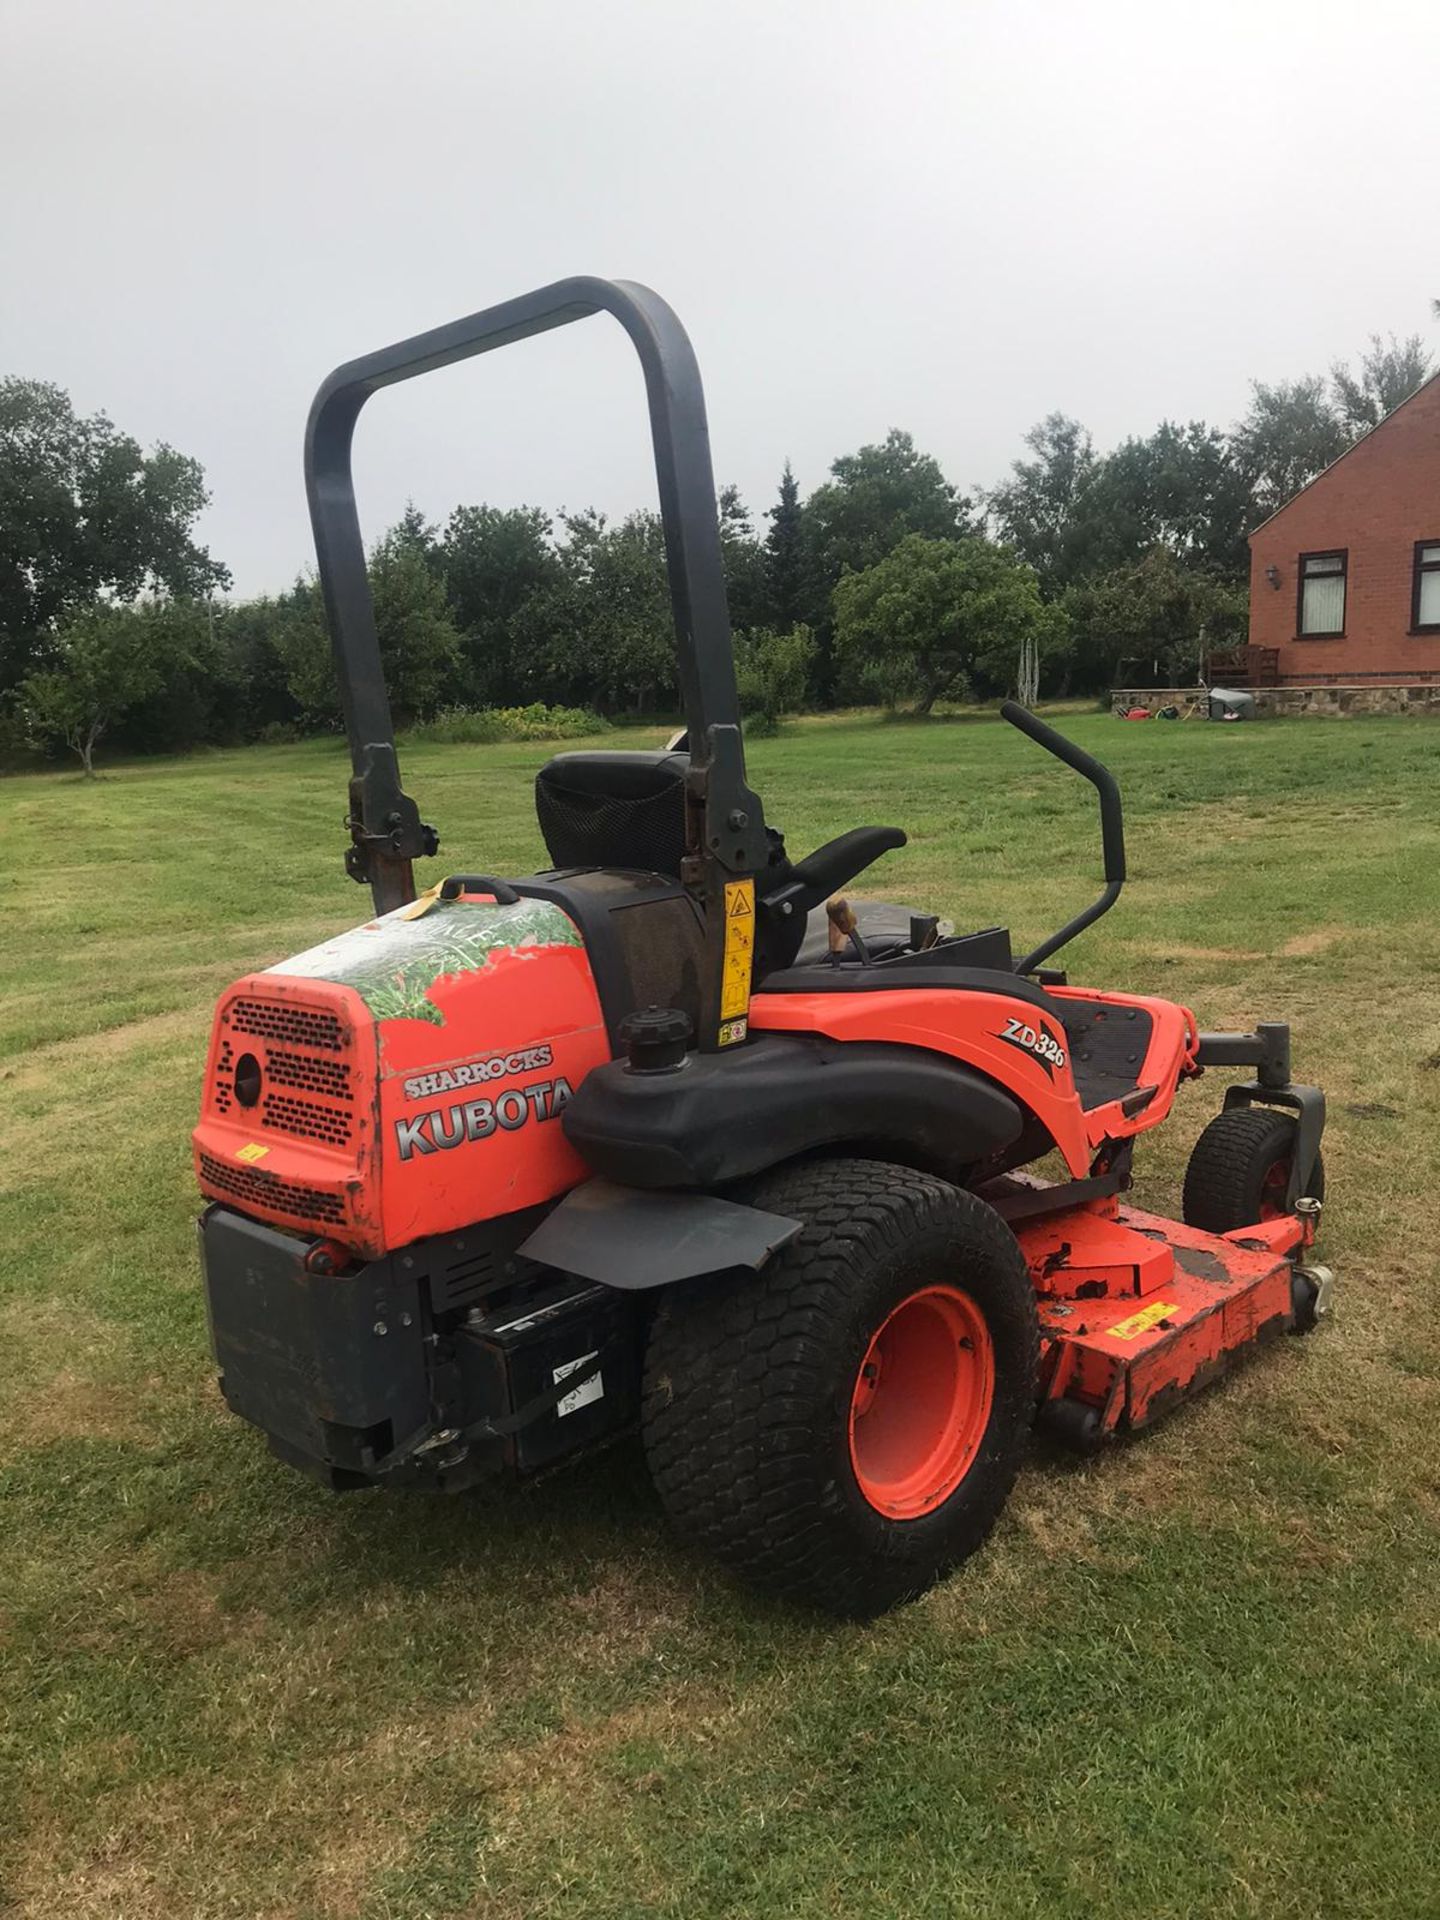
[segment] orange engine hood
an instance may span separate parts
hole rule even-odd
[[[579,930],[558,906],[529,898],[506,906],[473,897],[409,905],[234,984],[217,1005],[194,1144],[198,1182],[207,1196],[277,1226],[333,1239],[367,1258],[551,1198],[586,1177],[585,1166],[557,1122],[575,1087],[611,1050]]]

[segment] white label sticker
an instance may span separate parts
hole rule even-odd
[[[559,1400],[556,1408],[557,1416],[562,1417],[598,1400],[604,1396],[603,1375],[598,1368],[593,1375]],[[555,1368],[552,1377],[554,1384],[559,1383],[598,1358],[598,1350]]]

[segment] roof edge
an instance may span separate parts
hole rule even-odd
[[[1308,481],[1299,488],[1268,516],[1246,534],[1247,544],[1288,510],[1293,503],[1327,476],[1348,457],[1375,435],[1379,433],[1406,408],[1440,380],[1439,367],[1410,394],[1373,426],[1368,429]]]

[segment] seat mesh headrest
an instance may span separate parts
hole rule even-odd
[[[589,867],[632,869],[662,873],[678,878],[685,847],[684,780],[690,759],[685,753],[621,751],[563,753],[552,758],[536,777],[536,813],[550,859],[556,868]]]

